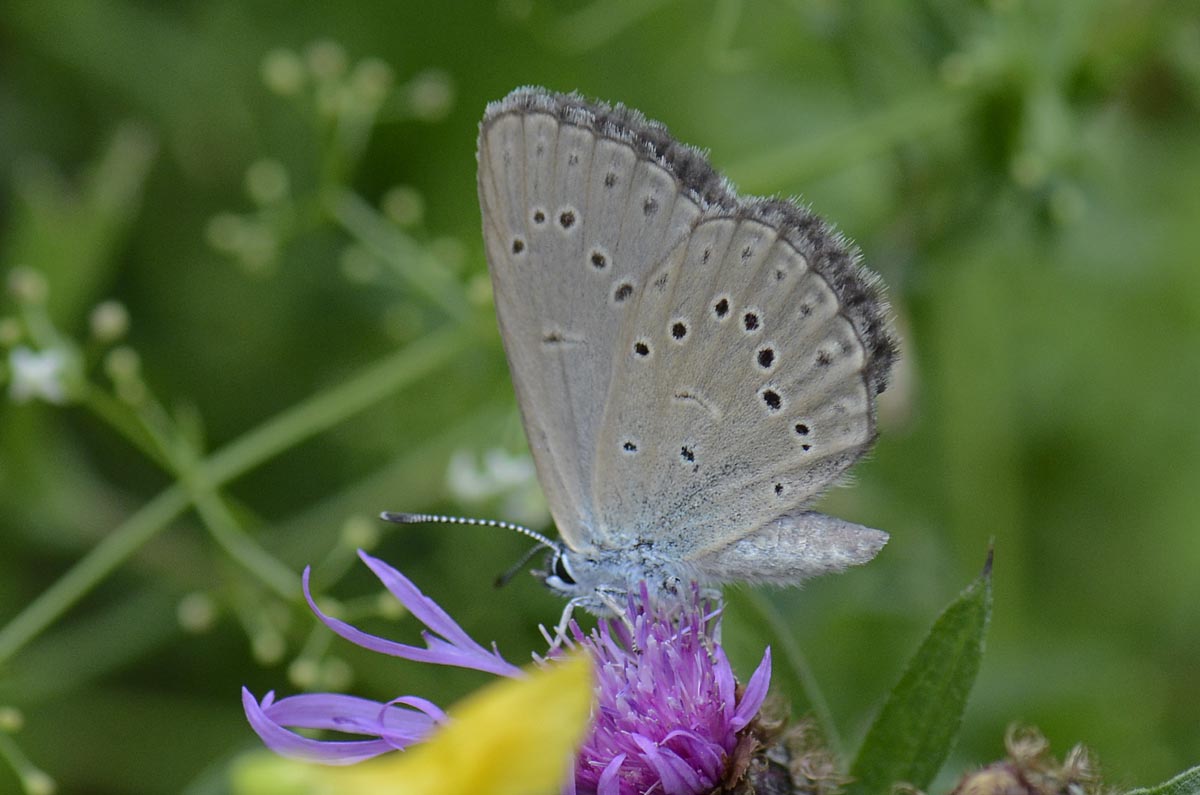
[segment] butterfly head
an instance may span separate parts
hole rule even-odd
[[[580,587],[574,571],[574,567],[568,556],[573,554],[564,546],[559,544],[547,554],[545,571],[535,571],[534,574],[549,588],[556,593],[571,598]]]
[[[648,548],[583,552],[573,550],[562,544],[556,544],[546,557],[545,569],[533,572],[551,591],[596,615],[603,616],[619,612],[627,594],[637,590],[642,582],[646,583],[653,598],[676,593],[683,573],[674,571],[668,560],[656,558]]]
[[[641,581],[648,581],[652,594],[674,592],[679,577],[673,576],[670,559],[653,555],[653,543],[644,542],[627,549],[614,548],[591,551],[576,551],[560,541],[555,541],[527,527],[497,520],[415,513],[383,512],[380,517],[386,521],[402,524],[442,523],[486,526],[512,530],[535,540],[540,548],[549,549],[544,570],[534,571],[535,576],[542,580],[550,590],[564,597],[573,605],[582,607],[596,615],[608,615],[621,612],[620,604],[628,593],[636,589]],[[498,586],[508,581],[531,557],[527,556],[496,580]],[[536,554],[537,546],[530,554]]]

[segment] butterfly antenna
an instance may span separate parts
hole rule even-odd
[[[402,524],[441,523],[496,527],[517,532],[535,540],[541,545],[553,550],[559,550],[559,545],[545,536],[530,528],[500,520],[484,519],[415,513],[382,512],[379,517],[385,521]]]
[[[534,546],[525,554],[512,566],[502,574],[496,577],[494,583],[494,587],[498,589],[507,585],[521,570],[540,550],[541,546]]]

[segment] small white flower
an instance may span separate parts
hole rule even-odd
[[[459,499],[469,501],[476,501],[484,499],[494,494],[494,485],[476,463],[474,455],[470,451],[458,450],[452,456],[448,466],[447,481],[450,492]]]
[[[11,379],[9,393],[12,400],[17,403],[23,403],[40,398],[50,403],[61,404],[66,401],[66,389],[64,381],[68,363],[68,358],[65,352],[60,349],[51,349],[43,351],[34,351],[24,346],[17,346],[10,351],[9,360]]]
[[[119,339],[125,335],[128,330],[130,322],[129,312],[123,304],[114,300],[107,300],[95,306],[89,317],[89,322],[93,337],[102,342],[109,343]]]
[[[411,111],[420,121],[433,122],[442,120],[452,108],[455,98],[455,89],[453,81],[448,73],[437,69],[428,69],[414,76],[408,85],[408,100]]]
[[[260,65],[260,76],[267,88],[279,95],[286,96],[296,95],[303,88],[306,78],[303,61],[294,51],[280,48],[268,52]]]
[[[248,167],[244,179],[246,191],[251,200],[260,206],[275,204],[286,198],[290,190],[290,179],[288,170],[282,162],[274,158],[260,158]]]
[[[495,448],[485,451],[482,457],[482,466],[477,465],[475,454],[464,450],[457,451],[451,458],[447,477],[450,490],[457,498],[469,501],[477,501],[492,498],[523,487],[529,484],[535,475],[531,459],[527,456],[511,454],[502,449]]]
[[[485,470],[499,490],[503,490],[525,486],[535,478],[536,474],[531,457],[527,455],[513,454],[501,448],[488,449],[484,454],[483,459]]]

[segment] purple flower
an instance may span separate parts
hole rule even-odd
[[[660,791],[666,795],[697,795],[714,791],[725,779],[743,731],[755,717],[766,695],[770,677],[769,648],[739,699],[734,673],[724,652],[715,639],[719,625],[719,610],[706,602],[694,586],[688,601],[669,607],[651,605],[644,583],[640,593],[629,596],[627,615],[630,625],[619,619],[601,620],[592,634],[585,636],[572,624],[575,641],[590,653],[597,667],[598,699],[592,729],[578,755],[575,782],[577,792],[604,795],[636,795]]]
[[[592,656],[597,672],[597,699],[591,731],[577,755],[575,776],[563,791],[569,795],[705,795],[727,782],[739,744],[754,742],[745,731],[762,705],[769,684],[771,664],[769,648],[745,688],[739,691],[730,663],[717,640],[721,610],[695,588],[671,606],[651,603],[646,587],[629,595],[626,616],[599,620],[597,628],[587,635],[572,621],[570,643]],[[243,703],[249,722],[268,747],[282,755],[329,764],[350,764],[419,743],[446,715],[428,700],[407,696],[385,704],[340,694],[308,694],[276,700],[271,692],[260,702],[243,688]],[[410,660],[469,668],[511,677],[523,676],[520,669],[471,639],[453,619],[398,571],[360,551],[360,556],[389,590],[426,627],[424,648],[390,641],[363,632],[319,611],[310,593],[306,569],[303,588],[311,608],[332,631],[365,648]],[[286,727],[335,730],[370,738],[361,740],[323,741],[300,736]]]

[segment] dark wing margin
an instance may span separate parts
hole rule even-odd
[[[489,104],[481,125],[481,135],[493,120],[509,113],[546,113],[565,123],[587,127],[602,136],[628,143],[642,158],[658,163],[672,173],[684,191],[709,215],[724,211],[733,217],[754,219],[776,228],[830,285],[868,355],[863,374],[870,394],[877,395],[886,389],[890,370],[898,355],[898,344],[891,329],[890,310],[878,276],[861,265],[861,253],[853,243],[805,205],[788,199],[739,196],[731,183],[711,166],[705,152],[675,140],[666,126],[625,105],[589,100],[576,93],[555,93],[543,88],[530,86],[516,89],[504,98]]]

